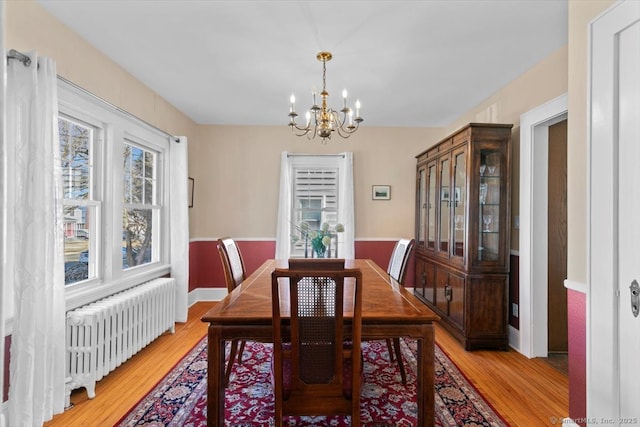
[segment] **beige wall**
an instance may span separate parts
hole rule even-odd
[[[285,151],[299,153],[337,153],[348,151],[354,152],[354,182],[356,221],[355,238],[395,238],[414,235],[415,175],[415,156],[444,136],[443,129],[374,128],[364,126],[347,140],[335,137],[324,145],[318,140],[312,141],[293,135],[288,127],[202,126],[197,137],[198,143],[190,145],[190,173],[195,179],[195,200],[190,218],[192,238],[207,238],[229,235],[236,237],[275,238],[281,153]],[[371,185],[391,185],[391,201],[371,201]]]
[[[569,58],[568,65],[569,84],[568,159],[568,264],[567,279],[583,283],[587,283],[587,164],[588,160],[587,145],[587,92],[588,70],[588,23],[616,2],[612,0],[595,1],[571,0],[569,4]]]

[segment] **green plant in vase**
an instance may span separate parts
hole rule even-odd
[[[339,232],[344,232],[344,226],[339,223],[334,226],[332,230],[327,222],[322,224],[320,230],[310,230],[308,223],[302,221],[298,228],[305,237],[305,242],[307,238],[310,239],[312,249],[317,258],[324,258],[329,255],[327,251],[331,243],[332,236]]]

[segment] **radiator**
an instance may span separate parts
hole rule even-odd
[[[98,381],[166,331],[175,332],[175,278],[159,278],[70,311],[66,314],[66,406],[70,407],[70,395],[72,390],[84,387],[90,399],[95,398],[95,386]]]

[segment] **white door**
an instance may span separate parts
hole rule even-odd
[[[619,153],[618,230],[619,236],[618,251],[619,255],[618,282],[620,289],[619,328],[620,368],[621,392],[620,397],[621,417],[640,423],[640,20],[620,34],[620,43],[619,136]]]
[[[640,1],[628,0],[617,4],[592,23],[591,35],[590,160],[590,221],[588,319],[587,413],[589,425],[627,425],[640,423],[640,313],[633,314],[633,305],[640,311]],[[631,284],[638,282],[638,297],[633,300]]]

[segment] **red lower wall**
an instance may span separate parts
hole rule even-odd
[[[216,246],[216,241],[210,241],[194,241],[190,243],[190,270],[189,290],[191,291],[197,288],[226,288],[222,270],[222,266]],[[251,274],[266,260],[275,257],[275,241],[245,241],[241,240],[237,242],[245,263],[247,274]],[[396,241],[355,241],[355,257],[371,259],[386,270],[392,251]],[[412,256],[409,263],[405,286],[414,287],[414,262]]]
[[[568,289],[567,294],[568,316],[568,350],[569,358],[568,362],[569,376],[569,415],[572,420],[583,420],[578,424],[584,427],[586,418],[586,348],[586,296],[584,293]]]

